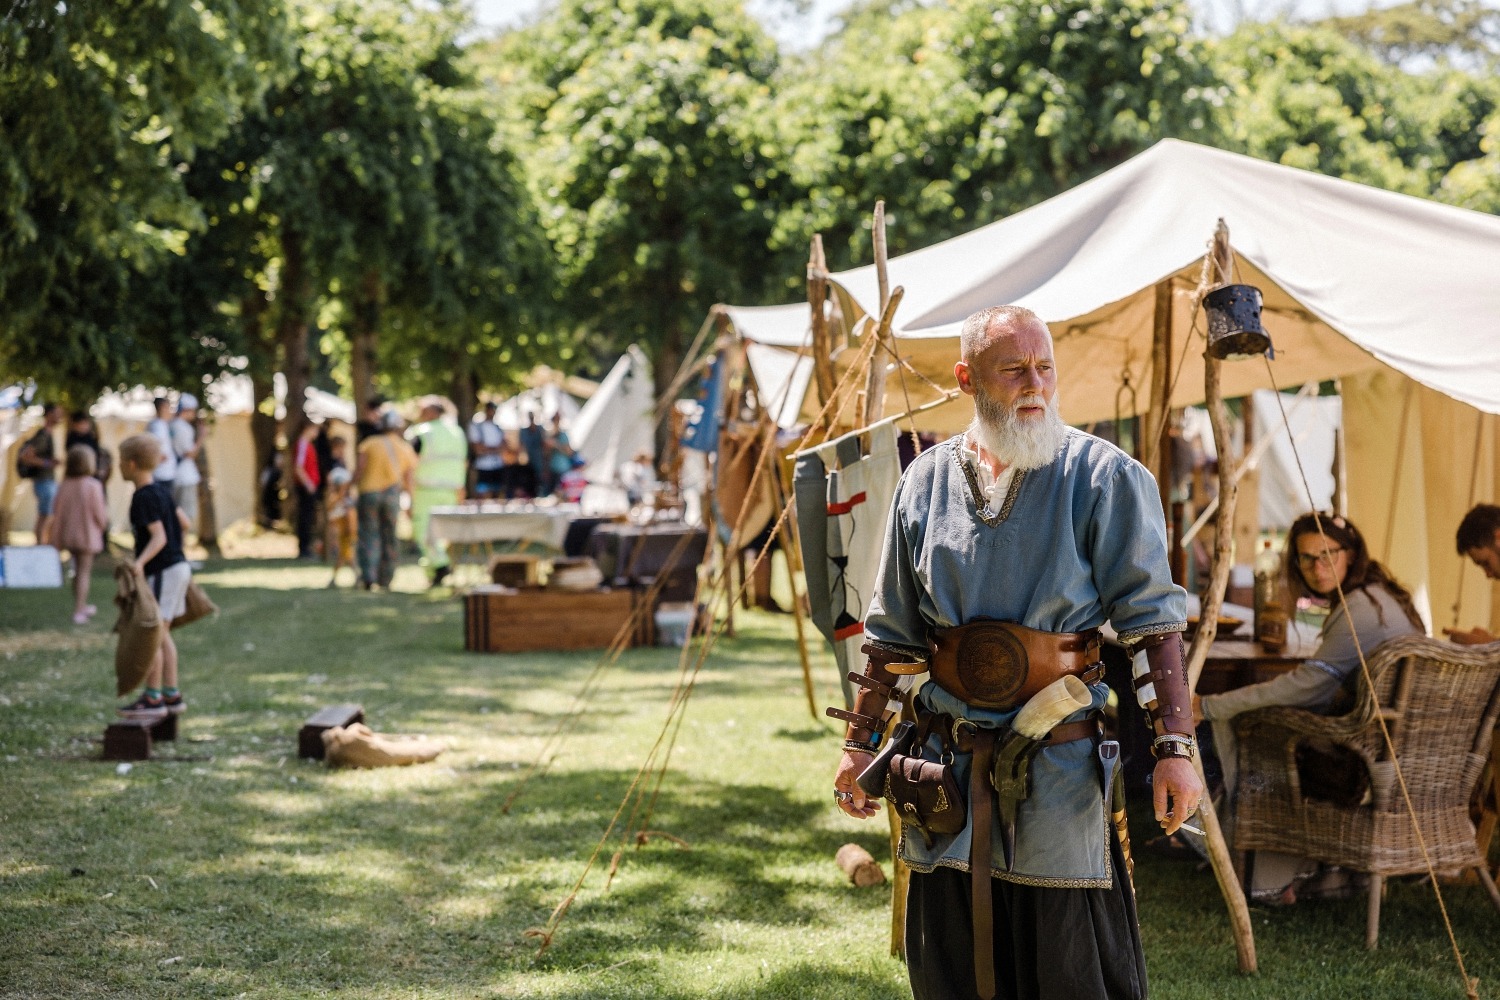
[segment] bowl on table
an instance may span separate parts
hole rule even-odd
[[[1216,638],[1229,638],[1244,625],[1244,620],[1231,616],[1221,615],[1218,619]],[[1188,617],[1185,637],[1190,638],[1196,634],[1200,621],[1197,615]]]

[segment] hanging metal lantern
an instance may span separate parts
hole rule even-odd
[[[1224,361],[1243,360],[1263,354],[1272,347],[1271,339],[1261,324],[1262,294],[1255,286],[1243,284],[1228,284],[1210,291],[1203,300],[1208,319],[1208,352],[1213,356]]]

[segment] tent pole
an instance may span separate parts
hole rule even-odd
[[[1234,548],[1232,554],[1238,554],[1240,562],[1253,561],[1258,545],[1260,518],[1260,478],[1258,461],[1251,467],[1248,457],[1255,453],[1255,408],[1252,395],[1242,397],[1243,445],[1241,454],[1247,457],[1241,461],[1237,481],[1236,507],[1232,532]],[[1221,453],[1220,466],[1225,461]]]
[[[1219,502],[1210,580],[1200,608],[1199,623],[1188,657],[1189,692],[1195,691],[1209,648],[1216,637],[1218,619],[1231,567],[1231,549],[1237,486],[1230,455],[1231,443],[1220,383],[1220,361],[1205,353],[1205,396],[1218,454]],[[1212,866],[1229,912],[1240,972],[1256,973],[1257,960],[1248,907],[1216,812],[1210,799],[1205,797],[1199,809]],[[1221,280],[1229,275],[1232,259],[1227,226],[1220,219],[1213,242],[1217,275]],[[1200,778],[1204,779],[1201,757],[1193,759]]]
[[[1174,456],[1170,441],[1172,374],[1171,361],[1174,353],[1172,319],[1172,282],[1170,278],[1156,283],[1153,319],[1151,410],[1151,424],[1147,434],[1147,457],[1144,463],[1156,477],[1167,530],[1170,563],[1174,581],[1183,584],[1184,563],[1180,540],[1181,530],[1172,501]]]
[[[831,354],[831,347],[825,313],[825,308],[828,296],[828,274],[821,234],[814,234],[811,243],[810,257],[807,269],[807,284],[810,309],[811,346],[814,371],[814,381],[818,392],[820,405],[825,405],[832,399],[835,383]]]
[[[1340,418],[1335,430],[1334,476],[1335,484],[1333,500],[1333,510],[1340,516],[1348,517],[1347,446],[1344,423],[1341,406]],[[1342,400],[1342,386],[1337,380],[1334,387]]]
[[[803,594],[798,588],[798,576],[804,572],[796,516],[785,518],[779,530],[781,535],[787,564],[791,602],[804,687],[809,709],[814,720],[821,720],[822,716],[817,710],[812,674],[812,669],[804,621]],[[778,506],[782,507],[794,501],[787,496],[787,489],[778,467],[774,481]],[[768,448],[768,459],[779,466],[780,459]]]
[[[884,200],[878,200],[875,205],[872,227],[874,257],[879,289],[879,311],[880,321],[873,331],[877,344],[867,373],[863,422],[867,427],[879,420],[883,414],[886,377],[888,362],[882,355],[882,347],[891,347],[890,354],[895,355],[891,325],[893,318],[893,301],[898,302],[901,294],[899,288],[893,299],[888,286]]]

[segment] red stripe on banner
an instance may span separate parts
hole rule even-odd
[[[862,620],[835,630],[834,635],[835,640],[841,641],[862,634],[864,629]]]
[[[848,513],[853,507],[866,502],[867,496],[863,491],[854,495],[847,500],[842,502],[829,503],[827,506],[827,513],[831,515],[839,515]]]

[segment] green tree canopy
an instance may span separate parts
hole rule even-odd
[[[1447,68],[1416,75],[1383,62],[1365,49],[1325,27],[1276,23],[1248,25],[1214,46],[1213,66],[1229,91],[1218,118],[1226,146],[1257,157],[1410,194],[1431,196],[1451,167],[1480,156],[1481,125],[1494,110],[1497,93],[1493,83]]]
[[[638,340],[653,354],[659,381],[670,379],[691,332],[714,301],[753,300],[766,282],[766,248],[776,209],[764,194],[777,152],[764,144],[762,126],[776,54],[769,40],[732,0],[565,0],[545,21],[508,37],[496,52],[503,65],[493,78],[530,138],[527,167],[546,208],[545,223],[560,258],[568,313],[586,331],[606,333],[616,348]]]
[[[22,1],[0,23],[0,371],[8,377],[34,377],[46,388],[82,400],[104,387],[132,380],[173,381],[187,376],[204,358],[188,344],[160,349],[180,336],[152,307],[155,274],[203,224],[197,205],[187,193],[184,179],[200,146],[215,141],[256,97],[285,54],[285,21],[277,0],[226,0],[208,7],[192,0],[165,0],[145,5],[116,2],[45,4]]]
[[[834,266],[868,262],[871,242],[863,221],[878,198],[886,200],[893,253],[924,246],[1024,208],[1126,159],[1165,135],[1208,136],[1215,89],[1187,32],[1189,20],[1182,6],[1134,0],[1026,0],[1013,4],[960,0],[946,6],[874,3],[856,9],[841,32],[823,48],[795,64],[778,98],[776,115],[801,199],[781,216],[777,244],[804,248],[810,232],[823,231]]]
[[[1372,51],[1388,62],[1399,65],[1420,60],[1430,62],[1456,61],[1482,68],[1493,65],[1500,54],[1500,10],[1480,0],[1410,0],[1390,7],[1372,6],[1365,11],[1347,16],[1330,18],[1323,23],[1332,30]]]

